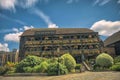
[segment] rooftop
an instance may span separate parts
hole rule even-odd
[[[107,46],[111,45],[119,41],[120,41],[120,31],[117,32],[110,36],[104,41],[104,45]]]
[[[55,31],[56,33],[54,34],[65,34],[78,33],[89,33],[94,32],[94,31],[87,28],[33,28],[28,30],[27,30],[20,36],[24,36],[33,35],[36,33],[34,32],[41,31]]]

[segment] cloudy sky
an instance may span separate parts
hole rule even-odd
[[[98,34],[101,35],[103,40],[107,37],[120,30],[120,0],[0,0],[0,51],[10,51],[14,48],[15,48],[19,49],[19,37],[23,32],[24,31],[31,28],[89,28],[100,33]]]

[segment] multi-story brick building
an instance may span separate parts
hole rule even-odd
[[[18,51],[16,50],[14,50],[11,52],[0,51],[0,66],[4,65],[8,62],[13,62],[14,63],[18,62]]]
[[[59,56],[65,53],[69,53],[75,58],[77,62],[80,60],[81,54],[85,54],[83,55],[87,58],[93,57],[99,54],[101,50],[100,48],[101,44],[101,41],[99,37],[98,32],[93,32],[95,31],[85,28],[49,28],[43,29],[39,28],[41,29],[30,29],[25,31],[20,37],[20,42],[19,55],[20,59],[23,59],[25,56],[30,55],[36,55],[42,57],[54,57]]]

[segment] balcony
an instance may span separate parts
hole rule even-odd
[[[41,44],[40,41],[26,41],[25,44],[33,45],[34,44]]]

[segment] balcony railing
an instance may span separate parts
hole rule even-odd
[[[79,55],[83,53],[84,54],[99,54],[100,52],[100,50],[98,49],[82,49],[84,50],[80,49],[82,50],[70,50],[72,51],[68,50],[60,50],[60,52],[58,54],[57,50],[51,51],[27,51],[26,50],[25,55],[40,55],[40,54],[44,56],[48,55],[47,56],[49,55],[54,56],[60,54],[58,55],[61,55],[67,53],[71,53],[73,55]]]
[[[69,43],[91,43],[98,42],[98,40],[96,39],[80,39],[82,40],[78,39],[72,39],[70,40],[55,40],[51,41],[53,40],[49,40],[37,41],[26,41],[25,44],[55,44],[64,43],[62,44]]]

